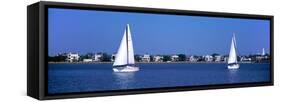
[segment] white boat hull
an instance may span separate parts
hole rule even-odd
[[[228,65],[228,69],[237,69],[241,66],[238,64],[231,64],[233,65]]]
[[[125,66],[123,67],[117,67],[113,68],[113,71],[116,72],[134,72],[139,71],[139,67],[133,66]]]

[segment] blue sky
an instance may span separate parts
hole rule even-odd
[[[230,18],[205,17],[156,14],[133,13],[123,12],[97,11],[89,10],[64,9],[56,8],[49,8],[48,33],[49,31],[49,55],[53,55],[64,52],[76,52],[80,53],[97,52],[115,53],[118,49],[126,24],[130,24],[134,47],[135,54],[142,54],[146,53],[153,54],[174,54],[181,53],[191,55],[203,55],[215,53],[228,54],[229,52],[232,34],[235,33],[236,37],[238,54],[243,55],[248,54],[252,54],[261,52],[263,47],[268,53],[270,45],[270,25],[269,20],[262,20]]]

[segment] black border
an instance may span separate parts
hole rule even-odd
[[[248,14],[226,13],[215,12],[195,11],[168,9],[147,8],[135,7],[116,6],[108,5],[100,5],[86,4],[70,3],[54,2],[40,1],[39,4],[39,25],[40,35],[39,40],[40,40],[39,44],[41,45],[39,49],[40,54],[39,56],[40,60],[40,64],[39,68],[41,69],[39,72],[39,99],[54,99],[69,98],[88,97],[101,96],[118,95],[137,94],[150,93],[169,92],[180,91],[201,90],[211,89],[234,88],[242,87],[263,86],[271,86],[274,84],[273,77],[273,59],[274,55],[273,50],[273,16],[269,15],[258,15]],[[154,88],[141,89],[119,90],[110,91],[90,92],[84,92],[74,93],[60,94],[50,95],[47,93],[48,89],[47,80],[48,82],[48,64],[47,60],[48,54],[48,7],[61,8],[77,9],[90,10],[115,11],[122,12],[132,12],[145,13],[164,14],[177,15],[200,16],[217,17],[232,18],[255,19],[270,20],[270,52],[271,56],[270,63],[271,68],[270,75],[270,82],[260,82],[232,84],[223,84],[194,86],[178,87]]]

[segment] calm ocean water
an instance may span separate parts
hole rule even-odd
[[[190,64],[186,63],[180,64],[173,64],[138,64],[140,71],[133,73],[114,73],[112,70],[112,64],[49,64],[48,73],[48,93],[51,94],[61,93],[78,92],[89,92],[111,90],[129,89],[150,88],[184,86],[204,85],[219,84],[237,83],[254,82],[262,82],[270,80],[270,66],[268,63],[258,64],[240,64],[240,69],[235,71],[227,69],[226,64]]]

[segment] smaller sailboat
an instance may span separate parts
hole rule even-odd
[[[134,52],[133,47],[132,39],[130,29],[129,24],[127,24],[122,40],[117,53],[116,56],[115,62],[113,64],[113,71],[116,72],[134,72],[139,71],[139,67],[135,66]]]
[[[231,41],[231,44],[229,56],[227,64],[228,64],[228,69],[238,69],[240,66],[238,63],[237,59],[237,55],[236,48],[237,50],[236,43],[235,35],[234,33]]]

